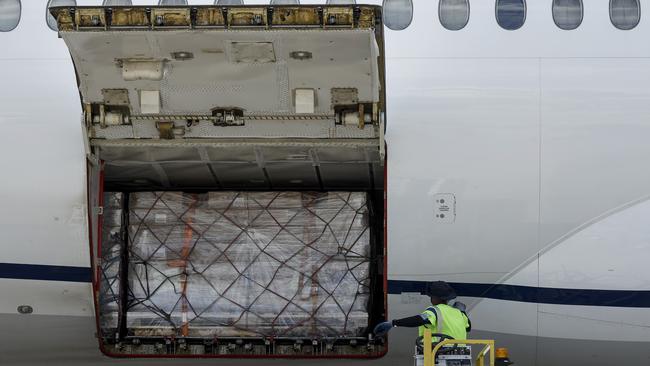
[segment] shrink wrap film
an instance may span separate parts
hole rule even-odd
[[[197,194],[177,192],[141,192],[129,194],[128,233],[128,298],[126,322],[130,334],[141,336],[334,338],[364,336],[368,325],[368,303],[370,291],[370,241],[369,212],[364,192],[234,192],[226,191]]]

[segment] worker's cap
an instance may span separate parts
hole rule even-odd
[[[426,294],[431,297],[437,297],[445,301],[451,300],[457,297],[457,296],[453,288],[447,283],[443,281],[434,281],[427,284]]]

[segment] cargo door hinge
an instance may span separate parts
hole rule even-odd
[[[159,132],[159,137],[162,139],[174,139],[175,135],[174,132],[174,122],[158,122],[157,121],[156,126]]]

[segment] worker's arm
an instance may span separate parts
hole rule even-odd
[[[418,327],[423,325],[429,323],[428,317],[426,313],[422,314],[400,319],[397,319],[390,321],[383,322],[377,325],[374,329],[374,334],[379,337],[386,335],[393,327]]]
[[[428,320],[421,315],[416,315],[414,316],[408,317],[400,319],[396,319],[392,321],[392,325],[394,326],[405,327],[418,327],[424,325],[428,323]]]

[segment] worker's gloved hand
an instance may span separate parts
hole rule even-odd
[[[456,301],[453,305],[453,307],[461,311],[462,312],[466,312],[467,308],[465,304],[459,301]]]
[[[376,337],[382,337],[386,335],[392,328],[393,326],[392,322],[387,321],[385,322],[379,323],[379,324],[375,326],[373,332]]]

